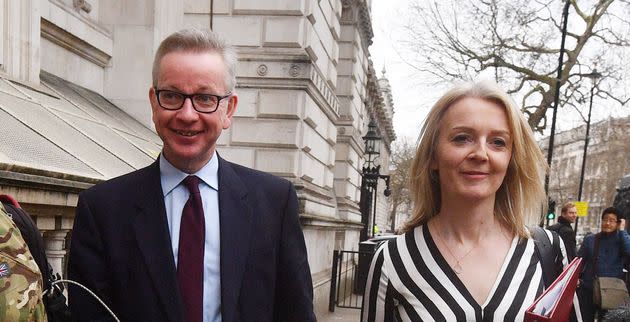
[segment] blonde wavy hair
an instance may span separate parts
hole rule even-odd
[[[428,224],[429,220],[439,213],[441,206],[440,183],[437,173],[431,169],[431,162],[435,157],[441,121],[447,109],[461,99],[468,97],[478,98],[493,102],[505,108],[509,128],[513,141],[512,154],[504,180],[496,193],[494,211],[498,220],[519,237],[527,238],[529,235],[525,227],[525,218],[535,218],[546,205],[546,200],[543,185],[544,175],[547,169],[547,165],[541,150],[536,142],[532,131],[523,115],[505,91],[493,82],[482,81],[456,85],[440,98],[431,109],[422,128],[418,139],[419,143],[412,164],[409,182],[414,208],[411,216],[402,228],[402,232],[407,232],[420,225]]]

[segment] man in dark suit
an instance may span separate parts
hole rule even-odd
[[[222,130],[229,128],[238,101],[235,91],[235,51],[211,31],[183,30],[166,38],[158,48],[153,67],[153,85],[149,91],[153,122],[164,145],[159,159],[150,166],[95,186],[80,194],[72,237],[68,269],[69,277],[89,287],[108,305],[121,321],[224,321],[315,321],[312,302],[312,285],[305,244],[298,217],[298,205],[295,189],[288,181],[225,161],[215,153],[215,144]],[[70,305],[74,315],[82,321],[110,320],[111,316],[101,305],[84,291],[74,286],[69,288]]]
[[[575,223],[577,216],[577,209],[574,203],[568,202],[562,206],[561,211],[561,215],[558,219],[557,223],[553,225],[548,227],[549,230],[556,231],[563,240],[569,261],[576,257],[576,235],[571,224]]]

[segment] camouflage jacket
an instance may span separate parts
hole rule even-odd
[[[22,322],[23,321],[34,322],[47,321],[46,314],[42,298],[42,277],[37,265],[19,231],[0,202],[0,321]]]

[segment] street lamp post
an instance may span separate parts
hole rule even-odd
[[[602,76],[595,68],[591,73],[583,75],[584,76],[590,78],[591,80],[590,100],[588,113],[586,125],[586,130],[582,162],[580,178],[578,192],[578,200],[582,201],[583,184],[584,180],[585,169],[586,163],[587,153],[590,137],[589,138],[592,107],[593,103],[594,91],[596,84],[597,79],[601,78]],[[576,217],[575,227],[575,231],[577,232],[579,217]]]
[[[364,228],[361,233],[360,237],[360,241],[364,241],[373,236],[374,232],[373,227],[376,220],[376,207],[378,180],[381,179],[385,180],[386,186],[384,193],[385,197],[390,195],[389,184],[389,175],[380,175],[380,166],[377,161],[380,154],[380,147],[381,139],[376,130],[376,124],[371,120],[368,126],[368,131],[363,138],[365,142],[365,153],[366,159],[362,171],[362,176],[360,202],[360,211]]]
[[[547,163],[549,168],[551,168],[553,155],[556,121],[559,102],[559,97],[563,67],[563,62],[565,42],[567,31],[569,9],[571,1],[569,0],[565,0],[565,3],[562,14],[563,22],[561,38],[561,42],[559,58],[559,62],[557,70],[557,76],[555,82],[554,104],[553,109],[550,133],[548,144]],[[545,176],[544,188],[547,195],[549,194],[549,171]],[[544,221],[544,217],[541,216],[539,224],[542,228]]]

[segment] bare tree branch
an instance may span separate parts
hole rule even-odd
[[[399,54],[410,67],[428,77],[434,77],[441,82],[450,82],[457,79],[468,80],[483,72],[492,72],[496,81],[501,83],[507,91],[521,101],[521,107],[533,129],[541,132],[546,126],[546,112],[554,100],[561,29],[560,17],[563,3],[552,0],[441,0],[418,0],[409,7],[410,17],[400,43],[404,49]],[[569,0],[571,6],[563,70],[560,81],[560,86],[568,86],[562,92],[561,102],[568,108],[579,108],[591,85],[579,75],[596,67],[603,75],[602,86],[598,86],[599,96],[621,105],[627,104],[630,99],[630,91],[619,85],[630,81],[630,73],[622,72],[620,66],[630,54],[630,0]]]

